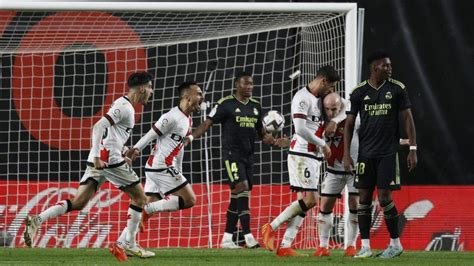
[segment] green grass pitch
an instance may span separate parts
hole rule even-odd
[[[218,265],[222,266],[237,265],[251,266],[256,265],[340,265],[445,265],[453,266],[458,265],[474,265],[474,252],[439,252],[407,251],[400,257],[388,260],[372,258],[364,259],[344,258],[341,250],[333,250],[330,257],[321,258],[317,257],[279,258],[272,253],[263,249],[255,250],[242,249],[238,250],[210,249],[196,249],[182,248],[180,249],[151,249],[156,253],[156,257],[148,259],[129,258],[128,262],[120,264],[153,265]],[[0,248],[0,264],[19,265],[98,265],[119,264],[114,257],[105,249],[61,249],[19,248],[15,249],[7,248]],[[305,250],[300,253],[311,255],[315,250]]]

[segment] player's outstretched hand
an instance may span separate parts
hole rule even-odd
[[[275,145],[276,140],[275,139],[272,134],[268,133],[265,133],[262,139],[262,142],[268,145]]]
[[[101,160],[100,159],[99,157],[95,157],[94,160],[94,168],[98,170],[100,170],[104,169],[107,165],[107,163]]]
[[[290,141],[288,137],[289,136],[283,135],[283,137],[275,139],[275,141],[273,145],[281,148],[286,148],[290,146]]]
[[[407,158],[407,162],[408,170],[411,171],[416,167],[417,163],[417,157],[416,150],[410,150]]]
[[[184,147],[188,146],[190,143],[191,142],[188,136],[186,136],[183,141],[183,143]]]
[[[344,155],[343,158],[343,165],[346,172],[352,172],[353,166],[354,168],[354,163],[352,158],[349,156]]]
[[[327,159],[331,157],[331,150],[328,145],[325,145],[322,149],[322,151],[324,155],[325,159]]]
[[[331,121],[326,124],[324,134],[327,137],[333,137],[335,134],[337,128],[337,124],[333,121]]]
[[[134,161],[139,155],[139,150],[136,148],[131,148],[126,152],[125,157],[131,159],[129,160]]]

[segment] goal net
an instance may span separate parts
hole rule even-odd
[[[51,3],[32,2],[5,4],[0,11],[1,100],[0,159],[0,246],[22,247],[23,221],[26,216],[39,213],[59,200],[72,197],[76,192],[90,148],[91,126],[106,112],[112,101],[126,93],[126,78],[134,71],[145,70],[155,75],[153,99],[145,107],[137,106],[136,124],[129,144],[135,143],[163,113],[178,104],[177,86],[184,81],[194,80],[206,89],[205,100],[211,106],[222,97],[233,94],[233,76],[239,71],[252,72],[255,84],[254,95],[261,103],[263,111],[276,110],[285,115],[286,125],[282,133],[291,135],[290,105],[293,94],[314,77],[317,69],[323,65],[332,64],[344,79],[336,88],[342,95],[356,83],[356,4],[186,3],[87,3]],[[192,184],[197,197],[196,206],[188,210],[156,215],[145,225],[146,230],[138,236],[143,247],[218,247],[225,228],[225,215],[230,196],[221,155],[221,128],[215,124],[206,135],[185,149],[184,174]],[[106,182],[83,210],[52,219],[42,225],[34,244],[40,247],[104,247],[116,239],[125,224],[129,201],[123,193]],[[287,151],[268,147],[257,141],[253,184],[250,200],[252,233],[260,240],[260,227],[274,218],[296,197],[289,190],[286,161]],[[295,244],[296,248],[308,248],[317,246],[316,211],[308,215]],[[337,219],[333,240],[336,246],[343,242],[343,203],[338,200]],[[138,176],[144,177],[143,166],[151,149],[147,147],[138,161],[133,162]],[[195,127],[201,123],[207,111],[193,117]],[[302,74],[292,79],[288,77],[299,70]],[[280,231],[277,240],[284,234]]]

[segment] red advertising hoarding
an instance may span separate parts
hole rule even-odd
[[[409,186],[394,194],[395,199],[400,216],[401,239],[405,249],[416,250],[474,250],[474,213],[472,209],[474,186]],[[42,247],[105,247],[116,239],[126,223],[126,215],[129,202],[124,194],[106,183],[81,212],[73,212],[43,224],[35,241],[35,246]],[[198,198],[196,206],[191,209],[172,213],[164,213],[150,220],[145,231],[139,235],[141,244],[146,247],[208,247],[211,234],[212,247],[217,247],[225,226],[225,213],[228,202],[228,187],[216,185],[211,186],[211,211],[208,207],[206,185],[196,183],[193,187]],[[0,181],[0,235],[5,246],[20,247],[24,245],[22,235],[24,230],[23,221],[26,215],[37,214],[59,200],[71,197],[76,193],[77,183]],[[252,228],[255,236],[260,239],[260,226],[277,216],[293,198],[287,187],[279,185],[261,185],[254,188],[251,198]],[[389,237],[383,221],[383,213],[380,208],[375,208],[371,234],[373,247],[381,249],[387,245]],[[309,216],[305,222],[304,228],[295,242],[295,246],[301,248],[313,247],[305,243],[317,239],[315,219]],[[281,238],[284,229],[284,225],[277,236]],[[338,230],[333,230],[335,234],[344,235]],[[211,223],[208,217],[212,217]]]

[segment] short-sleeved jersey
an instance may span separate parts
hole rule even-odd
[[[158,137],[147,162],[145,168],[162,169],[173,166],[180,170],[182,161],[177,159],[182,156],[183,142],[185,137],[191,134],[192,122],[192,118],[184,113],[182,111],[179,107],[175,107],[161,116],[157,122],[152,127],[159,137]]]
[[[292,100],[291,107],[291,115],[292,119],[306,119],[306,126],[310,132],[316,133],[318,129],[322,124],[323,119],[321,110],[322,106],[322,99],[315,97],[310,91],[308,87],[304,87],[297,92],[294,96]],[[303,153],[320,158],[323,156],[319,153],[319,149],[314,143],[308,143],[305,139],[298,135],[294,134],[291,141],[290,146],[290,152]]]
[[[389,78],[377,89],[371,86],[368,81],[361,82],[353,91],[350,96],[351,108],[347,113],[355,115],[360,114],[361,123],[359,133],[359,156],[369,158],[385,157],[396,153],[399,146],[399,111],[410,108],[411,104],[405,87],[401,82]]]
[[[208,115],[208,118],[212,120],[214,124],[222,124],[222,148],[224,153],[230,153],[239,155],[244,161],[249,160],[250,162],[253,158],[254,149],[257,132],[262,129],[262,121],[261,106],[259,102],[253,98],[249,98],[248,103],[243,103],[236,99],[234,95],[231,95],[220,99]]]
[[[122,156],[122,149],[130,137],[135,121],[134,114],[135,116],[135,111],[129,99],[125,95],[113,102],[109,110],[105,116],[109,121],[113,125],[107,128],[103,135],[100,147],[100,156],[101,160],[111,165],[123,162],[124,160]],[[95,155],[90,152],[87,161],[93,163]]]
[[[345,119],[337,125],[336,131],[333,137],[324,137],[326,144],[330,147],[331,151],[331,157],[327,159],[328,167],[333,170],[340,171],[345,171],[343,165],[344,145],[343,136],[345,124],[346,120]],[[351,157],[356,163],[358,156],[358,138],[359,124],[359,119],[356,119],[353,134],[350,150]],[[323,137],[324,129],[324,124],[318,130],[316,135],[321,138]]]

